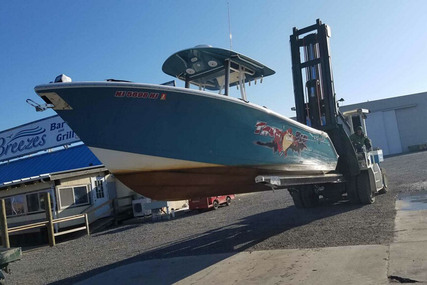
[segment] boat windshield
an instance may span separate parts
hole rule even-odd
[[[192,84],[197,86],[202,90],[206,90],[218,91],[220,94],[229,95],[229,87],[237,85],[240,89],[241,95],[243,100],[247,101],[245,89],[245,83],[252,81],[262,80],[265,77],[275,73],[273,70],[258,62],[250,58],[230,50],[205,46],[197,46],[197,47],[180,51],[170,56],[163,65],[162,70],[167,74],[178,78],[184,81],[187,89]]]

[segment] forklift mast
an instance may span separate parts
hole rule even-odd
[[[330,28],[318,19],[315,24],[302,29],[293,28],[293,33],[290,37],[295,104],[297,121],[317,129],[327,132],[332,141],[339,156],[337,168],[337,171],[344,174],[347,178],[360,174],[360,169],[355,152],[349,138],[351,128],[339,111],[334,88],[334,84],[331,63],[331,59],[329,46]]]
[[[293,28],[293,33],[290,37],[292,60],[292,67],[297,120],[314,128],[324,130],[336,127],[337,123],[338,112],[334,88],[329,46],[330,28],[318,19],[314,25],[301,29]],[[305,79],[305,87],[303,84],[303,76]]]

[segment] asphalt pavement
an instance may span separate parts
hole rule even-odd
[[[230,253],[209,255],[178,257],[135,262],[130,264],[121,266],[99,274],[77,283],[81,285],[96,284],[243,284],[369,284],[411,283],[427,284],[427,191],[399,195],[396,205],[397,210],[394,241],[389,245],[367,245],[332,247],[309,249],[297,249],[253,251],[246,251],[235,254]]]

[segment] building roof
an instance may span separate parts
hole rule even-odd
[[[80,145],[74,147],[34,156],[14,161],[0,165],[0,187],[21,183],[27,182],[44,178],[49,178],[51,174],[55,173],[80,169],[104,166],[102,164],[89,149],[89,148],[84,145]]]
[[[387,111],[399,109],[411,108],[416,106],[421,103],[424,104],[427,100],[427,92],[419,93],[388,98],[375,100],[346,105],[340,105],[340,110],[345,111],[361,108],[369,109],[372,112],[383,111]]]

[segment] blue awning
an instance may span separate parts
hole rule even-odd
[[[74,147],[34,156],[14,161],[0,165],[0,187],[33,180],[50,177],[50,174],[78,169],[91,168],[103,165],[96,157],[85,145],[80,145]]]

